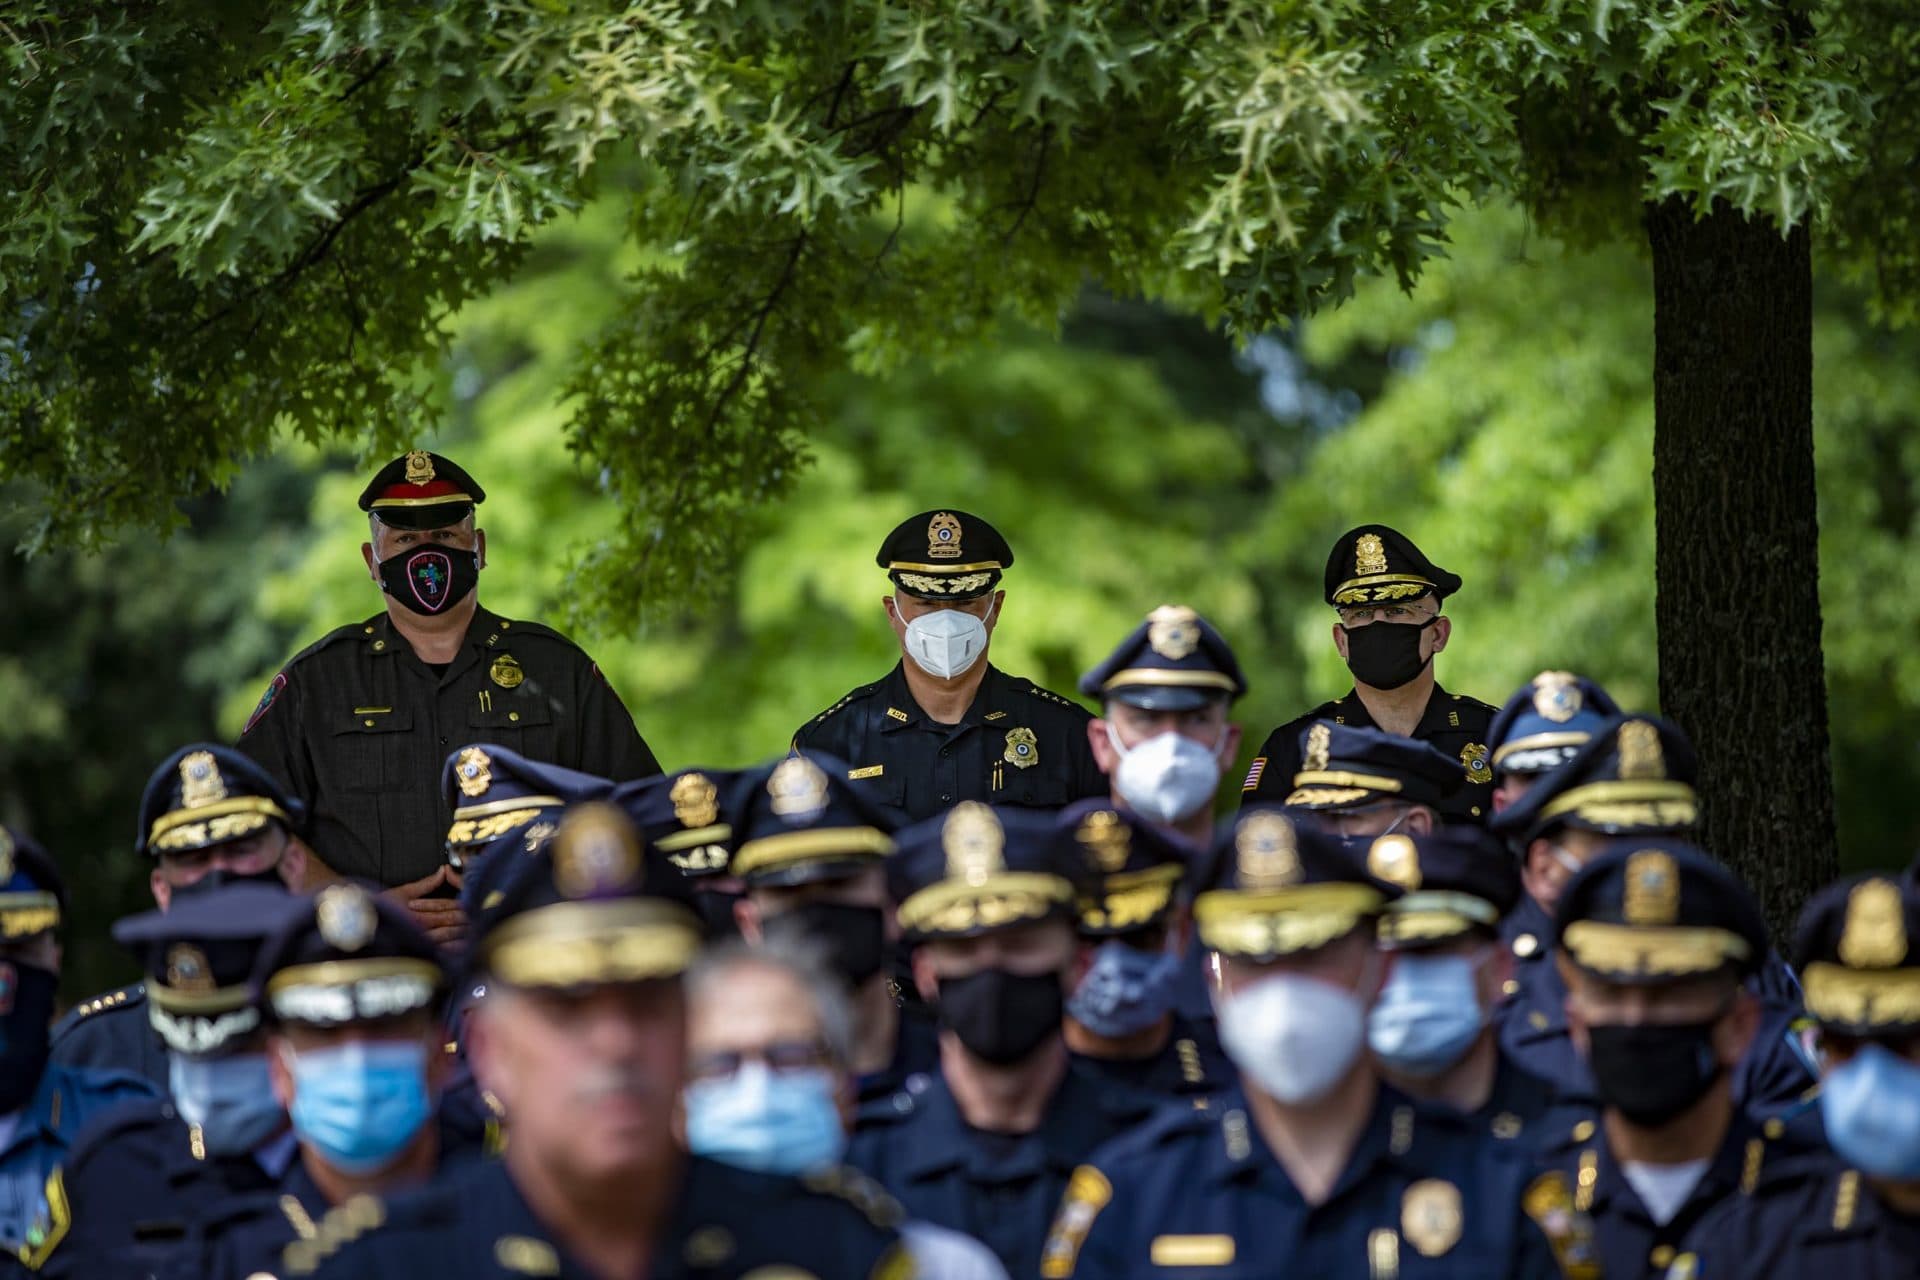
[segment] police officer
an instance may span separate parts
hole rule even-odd
[[[1362,869],[1339,842],[1273,808],[1243,808],[1223,839],[1193,907],[1201,939],[1224,957],[1219,1016],[1223,1042],[1238,1068],[1237,1087],[1191,1108],[1171,1107],[1101,1151],[1075,1172],[1045,1247],[1042,1277],[1126,1277],[1205,1274],[1333,1276],[1544,1276],[1554,1274],[1546,1242],[1517,1211],[1529,1166],[1513,1151],[1454,1125],[1436,1124],[1377,1078],[1366,1052],[1365,1013],[1392,964],[1373,944],[1374,919],[1397,890],[1391,882]],[[1390,839],[1382,854],[1404,850]]]
[[[1085,709],[1022,678],[1009,676],[987,662],[991,634],[1000,619],[1005,593],[997,588],[1014,552],[987,521],[964,511],[938,509],[908,518],[889,533],[876,558],[896,589],[883,602],[904,657],[885,678],[854,690],[803,726],[793,738],[793,750],[844,760],[862,795],[896,827],[937,815],[961,800],[1057,809],[1076,799],[1106,791],[1087,744]]]
[[[360,1194],[385,1194],[426,1181],[449,1162],[477,1152],[471,1143],[436,1124],[436,1105],[452,1064],[441,1029],[449,978],[437,951],[404,909],[349,881],[324,887],[316,897],[292,899],[254,965],[253,984],[268,1026],[267,1056],[273,1094],[287,1111],[299,1152],[274,1192],[226,1201],[204,1222],[208,1276],[250,1277],[278,1268],[284,1248],[311,1237],[330,1209]],[[311,1247],[292,1248],[287,1261],[294,1265]]]
[[[249,978],[259,951],[294,900],[276,880],[219,885],[176,898],[169,909],[128,917],[114,925],[113,937],[138,955],[146,974],[147,1013],[167,1047],[172,1098],[121,1105],[87,1126],[47,1185],[49,1218],[28,1255],[28,1265],[48,1276],[87,1280],[102,1276],[162,1274],[198,1255],[194,1225],[239,1194],[276,1191],[296,1161],[296,1143],[284,1108],[273,1092],[261,1016]]]
[[[745,1275],[798,1272],[851,1277],[894,1274],[900,1264],[896,1233],[878,1220],[889,1206],[684,1156],[675,1138],[675,1115],[686,1074],[687,1006],[681,976],[701,944],[701,930],[680,872],[661,858],[644,856],[636,831],[619,810],[603,802],[569,808],[552,840],[527,856],[488,859],[468,887],[478,893],[474,963],[488,991],[469,1019],[469,1048],[478,1072],[510,1116],[511,1137],[500,1160],[474,1163],[420,1191],[390,1200],[355,1196],[320,1223],[311,1258],[290,1259],[293,1276],[314,1260],[321,1276],[360,1280],[511,1276]]]
[[[1761,1004],[1745,984],[1767,956],[1767,932],[1758,907],[1740,879],[1693,846],[1668,838],[1617,842],[1588,863],[1567,885],[1556,908],[1557,952],[1568,990],[1567,1011],[1575,1041],[1590,1066],[1602,1118],[1582,1121],[1545,1154],[1551,1170],[1529,1190],[1527,1209],[1546,1228],[1564,1262],[1584,1263],[1609,1279],[1663,1275],[1688,1249],[1692,1230],[1716,1203],[1755,1183],[1783,1150],[1734,1102],[1733,1073],[1761,1025]]]
[[[313,811],[313,847],[328,872],[394,886],[439,943],[458,940],[457,890],[444,866],[442,838],[448,819],[437,785],[443,759],[463,742],[494,742],[535,758],[618,780],[657,774],[660,767],[597,666],[567,638],[537,623],[506,619],[480,608],[475,591],[487,546],[474,514],[485,493],[466,472],[438,454],[415,450],[381,468],[359,497],[372,534],[361,550],[371,578],[384,594],[384,612],[333,631],[297,655],[270,681],[239,744]]]
[[[1500,942],[1497,925],[1521,895],[1516,870],[1500,845],[1479,828],[1456,826],[1431,834],[1378,836],[1368,844],[1368,866],[1404,892],[1386,906],[1379,923],[1379,945],[1394,956],[1393,970],[1369,1013],[1368,1040],[1376,1064],[1386,1081],[1436,1112],[1451,1115],[1500,1142],[1538,1141],[1556,1102],[1552,1085],[1517,1066],[1500,1051],[1494,1015],[1512,966],[1511,952]]]
[[[1090,799],[1062,812],[1057,834],[1087,865],[1088,884],[1077,905],[1077,927],[1083,949],[1090,953],[1083,976],[1066,1003],[1065,1040],[1077,1066],[1139,1093],[1149,1101],[1211,1093],[1224,1085],[1229,1071],[1210,1020],[1189,1020],[1175,1008],[1183,963],[1191,937],[1187,850],[1133,811]]]
[[[697,768],[620,785],[610,798],[639,828],[646,845],[684,875],[710,939],[737,934],[737,907],[744,895],[744,885],[730,866],[736,835],[725,804],[740,782],[742,771]]]
[[[1393,833],[1430,834],[1440,827],[1447,796],[1461,784],[1457,764],[1426,743],[1372,729],[1358,729],[1319,720],[1302,732],[1301,768],[1293,777],[1293,790],[1286,795],[1286,806],[1313,815],[1324,830],[1343,837],[1371,837]]]
[[[234,881],[261,880],[298,890],[305,881],[308,853],[304,840],[306,809],[257,764],[230,746],[202,742],[179,748],[158,766],[143,789],[134,847],[135,857],[152,861],[148,884],[157,908],[164,913],[178,898]],[[147,1080],[162,1094],[169,1088],[167,1048],[149,1017],[145,983],[135,983],[77,1003],[52,1031],[52,1059],[65,1066],[125,1071]]]
[[[1441,813],[1447,821],[1482,822],[1491,811],[1491,774],[1486,743],[1495,708],[1474,699],[1447,692],[1436,681],[1432,662],[1451,640],[1451,621],[1440,611],[1446,598],[1461,589],[1461,578],[1433,564],[1408,538],[1387,526],[1375,524],[1352,529],[1335,543],[1325,571],[1325,601],[1338,612],[1332,640],[1355,678],[1354,690],[1272,731],[1252,763],[1243,787],[1243,801],[1275,802],[1285,795],[1301,765],[1301,735],[1315,720],[1382,731],[1427,742],[1456,763],[1463,785],[1449,795]]]
[[[857,1108],[887,1107],[911,1077],[935,1069],[934,1031],[924,1010],[904,1013],[889,984],[886,961],[900,940],[900,929],[889,913],[884,866],[895,846],[880,817],[862,801],[837,760],[790,756],[741,776],[731,803],[738,843],[730,865],[746,889],[737,911],[741,934],[752,944],[768,939],[799,943],[818,952],[827,968],[842,981],[851,1001],[854,1031],[849,1063],[855,1078]]]
[[[940,1019],[940,1072],[923,1092],[898,1094],[892,1123],[868,1122],[855,1135],[847,1159],[898,1198],[910,1216],[960,1231],[989,1245],[1011,1276],[1033,1276],[1048,1222],[1074,1167],[1140,1113],[1138,1103],[1110,1084],[1073,1068],[1060,1032],[1065,1000],[1079,974],[1072,918],[1080,868],[1062,853],[1052,816],[964,801],[946,815],[898,833],[899,852],[887,863],[889,891],[912,952],[913,979]]]
[[[1493,805],[1496,814],[1517,801],[1540,777],[1568,761],[1602,726],[1621,713],[1609,694],[1594,681],[1563,671],[1543,671],[1515,693],[1498,712],[1489,731],[1490,761],[1494,776]]]
[[[1848,878],[1818,893],[1801,914],[1794,958],[1804,977],[1807,1011],[1817,1020],[1825,1070],[1818,1105],[1832,1156],[1776,1163],[1707,1216],[1690,1242],[1700,1276],[1740,1273],[1794,1280],[1839,1277],[1886,1280],[1913,1275],[1920,1255],[1920,999],[1920,950],[1920,892],[1911,880],[1869,874]]]
[[[0,825],[0,1135],[0,1249],[12,1254],[28,1242],[31,1228],[45,1221],[49,1209],[44,1196],[48,1179],[88,1121],[119,1104],[155,1096],[147,1082],[125,1073],[75,1068],[48,1062],[49,1033],[62,959],[58,931],[65,917],[68,893],[53,861],[37,843]]]

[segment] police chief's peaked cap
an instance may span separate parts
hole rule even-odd
[[[709,877],[728,873],[735,841],[734,830],[726,810],[727,800],[742,775],[742,771],[705,768],[694,768],[619,784],[608,798],[636,824],[651,856],[661,857],[689,877]]]
[[[167,758],[150,777],[142,795],[135,847],[140,856],[188,853],[251,835],[275,821],[295,836],[305,833],[306,806],[286,794],[279,783],[251,758],[229,745],[201,742],[182,747]]]
[[[436,1011],[450,978],[435,946],[412,920],[410,911],[382,896],[376,889],[349,880],[326,885],[311,897],[298,896],[256,958],[252,983],[264,996],[267,1013],[277,1021],[324,1027],[383,1020],[423,1011]]]
[[[416,449],[390,461],[375,474],[360,495],[358,505],[392,527],[417,530],[439,529],[463,521],[485,497],[485,491],[461,467],[436,453]]]
[[[1611,719],[1566,762],[1543,775],[1511,805],[1493,816],[1488,828],[1511,840],[1528,841],[1559,826],[1617,835],[1682,834],[1695,826],[1698,805],[1692,784],[1697,776],[1697,756],[1680,728],[1656,717],[1634,714]]]
[[[1370,523],[1348,531],[1337,540],[1327,561],[1324,582],[1326,604],[1341,608],[1402,604],[1432,595],[1441,600],[1457,592],[1463,584],[1458,576],[1432,563],[1409,538],[1388,526]]]
[[[1049,918],[1071,918],[1085,874],[1084,864],[1055,839],[1056,818],[1052,813],[1020,807],[996,807],[965,800],[948,811],[902,830],[897,836],[898,852],[886,862],[889,896],[897,906],[897,917],[907,941],[978,936]]]
[[[1105,660],[1081,677],[1079,692],[1104,702],[1117,701],[1151,711],[1180,711],[1196,709],[1210,702],[1235,700],[1244,694],[1247,686],[1234,653],[1220,633],[1191,607],[1169,603],[1156,608]]]
[[[260,950],[303,902],[276,881],[246,881],[221,883],[199,891],[176,892],[167,911],[149,911],[119,920],[113,927],[111,936],[138,958],[145,972],[150,1023],[170,1049],[187,1054],[215,1053],[256,1030],[262,1023],[252,976]]]
[[[496,843],[523,836],[544,820],[548,828],[540,837],[549,836],[561,810],[567,805],[607,797],[614,785],[607,779],[529,758],[511,749],[487,742],[460,747],[447,757],[442,772],[442,796],[453,816],[446,837],[449,864],[458,869],[484,854]]]
[[[731,870],[751,887],[788,886],[845,878],[882,864],[896,849],[886,823],[852,786],[846,762],[823,754],[795,753],[762,767],[743,772],[729,797],[728,809],[736,838]]]
[[[994,590],[1004,571],[1014,563],[1013,550],[993,526],[980,517],[952,508],[920,512],[897,525],[885,538],[875,559],[898,589],[906,594],[936,600],[962,602],[976,599]]]
[[[1870,1037],[1891,1033],[1908,1036],[1920,1027],[1920,919],[1920,888],[1909,878],[1874,874],[1850,877],[1820,890],[1803,910],[1797,930],[1794,960],[1801,977],[1805,1010],[1822,1025],[1843,1035]]]
[[[1444,827],[1430,834],[1390,834],[1362,839],[1368,873],[1399,888],[1402,895],[1387,905],[1378,931],[1383,946],[1407,949],[1448,941],[1476,930],[1492,935],[1501,919],[1517,904],[1522,890],[1517,864],[1495,839],[1478,826]]]
[[[0,825],[0,937],[14,942],[59,926],[64,918],[68,902],[67,889],[54,861],[38,843],[26,835]]]
[[[1078,912],[1080,933],[1090,937],[1118,936],[1163,922],[1191,868],[1190,850],[1155,824],[1100,797],[1080,801],[1059,812],[1055,833],[1068,855],[1085,863]]]
[[[1391,734],[1379,729],[1348,726],[1321,719],[1301,733],[1301,766],[1285,804],[1296,808],[1339,811],[1391,800],[1437,807],[1445,796],[1458,788],[1464,778],[1461,762],[1422,740]]]
[[[1496,716],[1489,730],[1490,764],[1496,774],[1540,775],[1565,763],[1611,720],[1621,713],[1607,691],[1589,678],[1562,671],[1543,671],[1515,693]]]
[[[1275,806],[1257,805],[1243,808],[1219,834],[1195,880],[1194,920],[1202,945],[1226,955],[1263,959],[1313,950],[1342,938],[1375,917],[1401,891],[1395,884],[1372,874],[1348,844],[1313,827],[1307,815]]]
[[[1697,847],[1668,837],[1613,841],[1567,883],[1556,910],[1556,943],[1573,964],[1610,982],[1635,985],[1665,984],[1727,970],[1743,977],[1758,971],[1769,948],[1765,922],[1757,902],[1739,877]]]

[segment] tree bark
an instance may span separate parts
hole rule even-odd
[[[1812,427],[1812,287],[1809,235],[1804,224],[1783,237],[1775,226],[1722,206],[1700,219],[1684,202],[1670,199],[1646,210],[1654,273],[1655,331],[1655,490],[1658,653],[1662,707],[1689,735],[1700,753],[1701,842],[1743,876],[1760,898],[1778,943],[1785,945],[1804,899],[1838,872],[1818,587],[1818,539]]]

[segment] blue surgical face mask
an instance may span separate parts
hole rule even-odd
[[[280,1131],[286,1125],[286,1114],[274,1094],[266,1054],[257,1052],[213,1057],[175,1053],[169,1055],[169,1086],[177,1111],[188,1124],[199,1127],[205,1152],[215,1156],[232,1156],[250,1152]]]
[[[1486,1026],[1487,1015],[1480,1005],[1477,984],[1478,955],[1401,955],[1368,1016],[1368,1042],[1376,1058],[1388,1068],[1419,1078],[1440,1074],[1460,1062]]]
[[[289,1113],[297,1136],[331,1166],[352,1176],[374,1173],[392,1164],[432,1118],[433,1102],[427,1083],[427,1046],[417,1041],[361,1040],[286,1055],[295,1090]]]
[[[1179,956],[1162,952],[1143,951],[1111,939],[1097,948],[1091,967],[1066,1005],[1067,1014],[1094,1034],[1117,1039],[1142,1032],[1156,1024],[1172,1007],[1179,971]]]
[[[685,1090],[687,1140],[692,1153],[745,1169],[796,1176],[837,1163],[845,1145],[833,1074],[821,1069],[773,1071],[762,1061],[746,1061],[729,1077],[691,1082]]]
[[[1863,1172],[1876,1177],[1906,1181],[1920,1179],[1920,1067],[1878,1044],[1866,1043],[1850,1061],[1828,1072],[1821,1083],[1820,1105],[1829,1145],[1844,1159]]]

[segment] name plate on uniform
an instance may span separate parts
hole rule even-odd
[[[848,775],[849,780],[858,780],[883,776],[885,767],[883,763],[849,770]]]
[[[1223,1266],[1232,1263],[1235,1257],[1235,1243],[1232,1237],[1222,1234],[1201,1235],[1164,1235],[1153,1238],[1150,1248],[1150,1260],[1154,1265],[1164,1267],[1190,1267]]]

